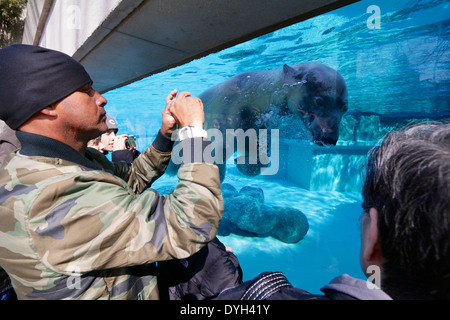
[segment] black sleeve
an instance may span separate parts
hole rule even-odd
[[[223,290],[227,288],[233,287],[242,283],[242,271],[237,258],[232,252],[226,251],[225,247],[216,237],[198,252],[187,259],[158,262],[158,285],[161,299],[178,300],[202,300],[213,299]]]
[[[125,150],[121,150],[113,151],[111,155],[111,160],[114,162],[124,161],[128,163],[132,163],[134,159],[133,156],[133,151],[131,150],[123,149]]]

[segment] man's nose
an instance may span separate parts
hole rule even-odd
[[[107,103],[106,97],[105,99],[101,94],[96,91],[96,104],[100,107],[104,108]]]

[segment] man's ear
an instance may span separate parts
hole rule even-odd
[[[365,260],[367,261],[369,265],[377,265],[381,267],[383,262],[383,257],[380,244],[379,245],[378,226],[378,211],[374,208],[370,208],[369,214],[370,218],[370,225],[367,226],[367,231],[366,243],[364,249],[363,255]]]
[[[56,114],[56,104],[51,104],[51,105],[40,110],[40,113],[44,115],[51,116],[55,116]]]

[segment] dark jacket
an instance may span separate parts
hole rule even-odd
[[[161,300],[205,300],[214,298],[225,288],[236,286],[242,283],[242,271],[237,258],[232,252],[226,251],[225,246],[216,238],[197,253],[185,259],[179,260],[163,261],[158,263],[157,273],[158,277],[158,286]]]
[[[264,272],[254,279],[232,288],[224,290],[217,298],[217,300],[312,300],[392,300],[387,294],[380,289],[369,288],[367,281],[351,277],[345,274],[335,278],[327,285],[320,289],[325,294],[312,294],[304,290],[293,287],[281,272]]]
[[[117,150],[112,152],[111,155],[111,160],[114,162],[124,161],[127,163],[132,163],[140,154],[141,153],[137,150],[133,150],[126,149],[122,150]]]

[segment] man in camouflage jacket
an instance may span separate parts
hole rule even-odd
[[[169,137],[175,124],[181,127],[200,127],[203,122],[202,102],[186,93],[171,92],[167,99],[167,105],[163,112],[162,127],[153,143],[131,164],[109,162],[102,154],[86,147],[88,141],[106,130],[105,99],[91,87],[91,81],[83,67],[69,57],[57,52],[37,47],[19,45],[0,50],[0,66],[3,74],[12,81],[17,77],[26,77],[36,69],[40,77],[30,77],[30,84],[36,78],[45,83],[55,73],[71,72],[70,79],[63,78],[49,84],[54,87],[63,86],[68,90],[63,98],[49,103],[41,96],[51,91],[24,92],[25,99],[16,104],[9,95],[11,91],[18,90],[14,84],[0,83],[0,97],[2,101],[0,116],[16,132],[23,149],[7,156],[0,168],[0,264],[10,276],[19,299],[158,299],[155,261],[187,258],[198,251],[214,238],[223,210],[218,168],[202,160],[194,163],[188,156],[183,157],[183,164],[178,171],[179,183],[172,194],[160,195],[149,187],[164,171],[170,159],[172,143]],[[29,61],[39,53],[39,66],[14,70],[16,77],[8,77],[9,68],[20,60]],[[188,144],[197,139],[202,139],[193,134],[182,142]],[[45,75],[42,70],[52,70],[51,75]],[[66,64],[60,71],[61,60]],[[30,99],[41,103],[29,104]]]

